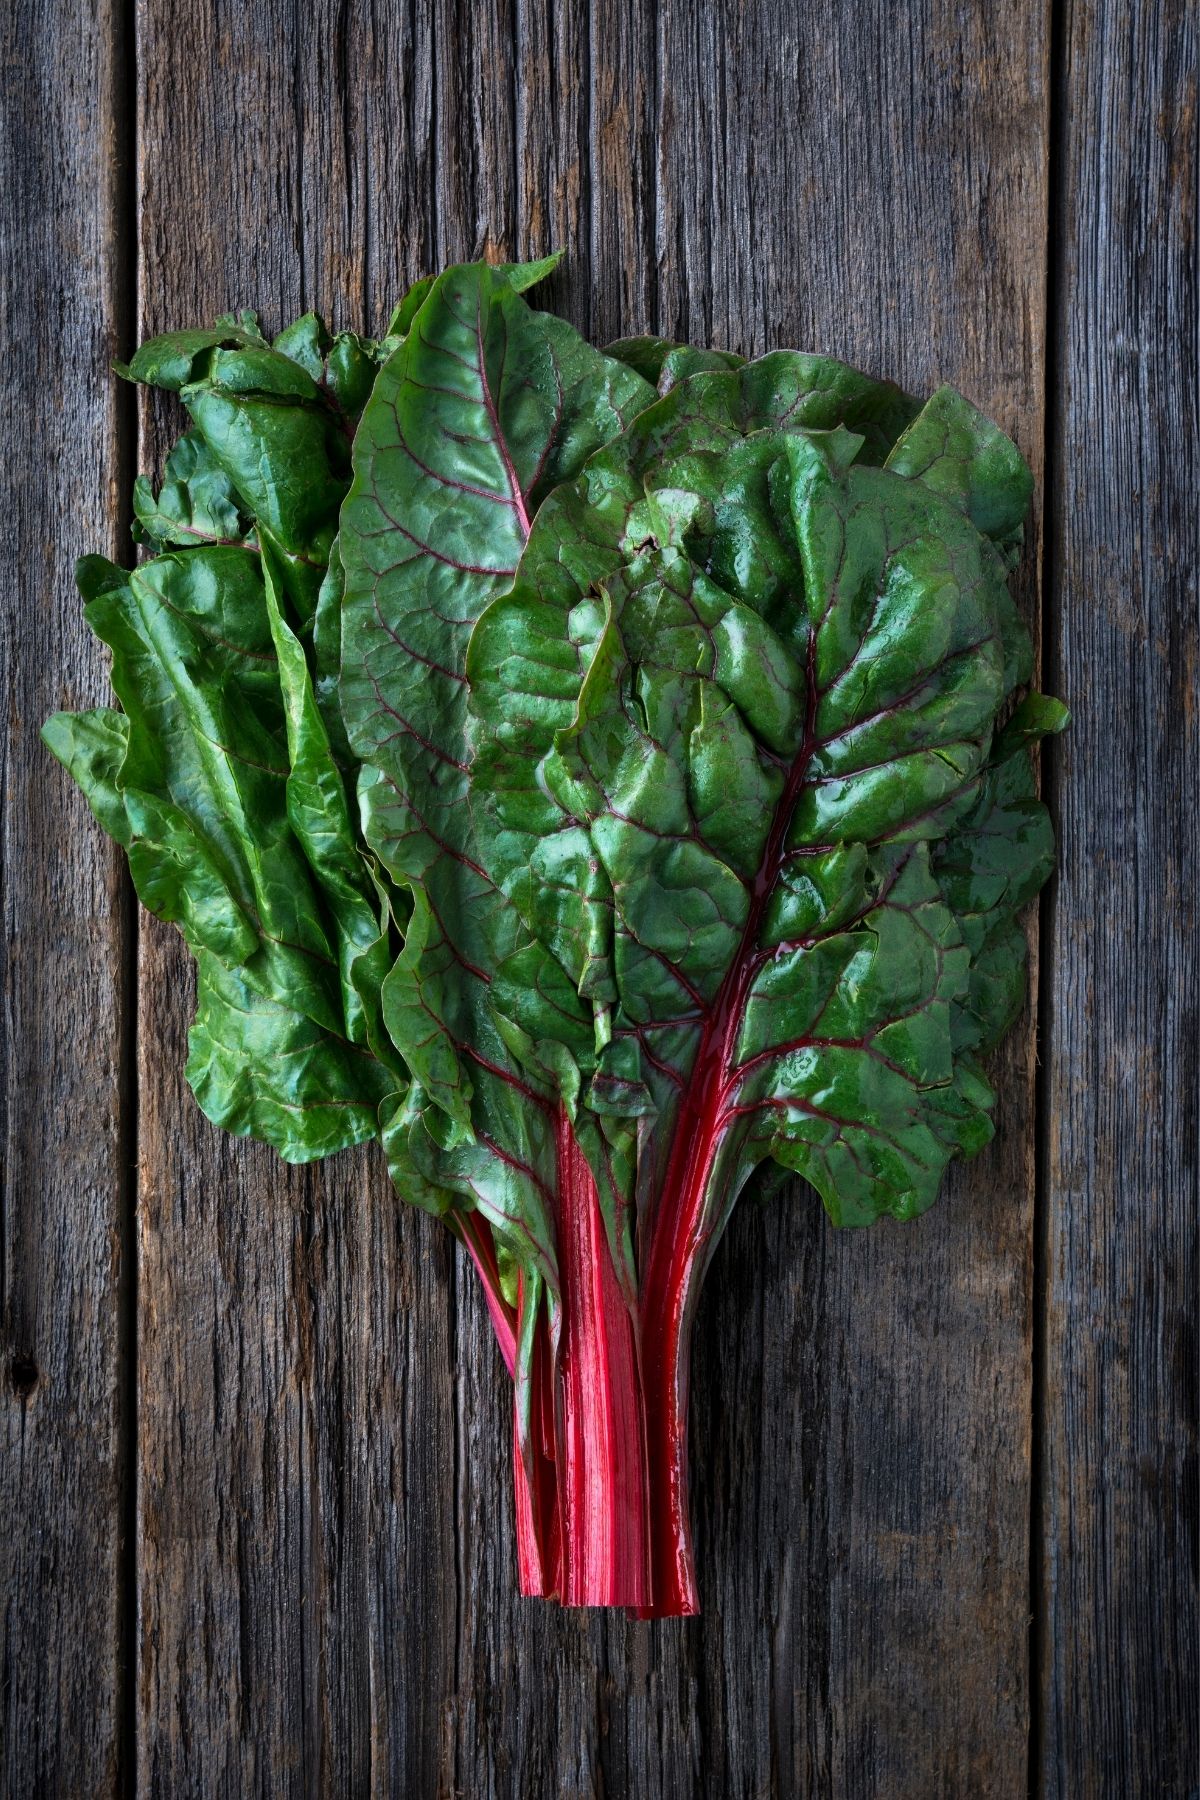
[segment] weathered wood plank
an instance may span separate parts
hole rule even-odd
[[[538,291],[538,302],[569,317],[579,330],[591,337],[591,248],[588,221],[595,174],[590,142],[591,102],[587,81],[591,27],[587,8],[581,5],[563,6],[555,0],[521,0],[515,50],[516,254],[530,258],[569,247],[569,264]]]
[[[137,1767],[145,1793],[957,1794],[1022,1792],[1025,1770],[1032,1105],[1029,1029],[1000,1067],[1001,1137],[920,1227],[837,1237],[805,1196],[736,1215],[699,1322],[693,1426],[703,1619],[654,1627],[564,1613],[516,1597],[506,1385],[472,1273],[436,1228],[396,1207],[377,1161],[362,1154],[302,1175],[208,1130],[182,1083],[189,975],[178,940],[145,923],[140,970],[139,1404]],[[1047,28],[1044,3],[686,7],[520,0],[494,6],[259,8],[248,18],[145,0],[139,15],[142,331],[253,302],[272,326],[311,303],[343,322],[379,324],[401,281],[454,256],[572,250],[554,296],[598,339],[647,326],[750,350],[788,342],[834,351],[921,388],[948,377],[1010,425],[1039,472],[1042,435]],[[1057,430],[1052,437],[1052,679],[1077,706],[1056,779],[1066,850],[1049,975],[1046,1392],[1038,1783],[1052,1795],[1186,1793],[1197,1769],[1191,1310],[1195,1286],[1193,784],[1195,407],[1180,346],[1195,336],[1195,31],[1184,10],[1066,7]],[[117,544],[118,402],[98,374],[118,345],[115,27],[26,11],[5,85],[3,308],[37,285],[36,330],[2,319],[66,503],[49,531],[22,470],[9,484],[14,608],[2,639],[12,736],[5,767],[5,1166],[0,1384],[4,1454],[3,1786],[90,1795],[130,1785],[119,1765],[122,1379],[122,889],[117,861],[33,739],[47,709],[105,696],[68,581],[73,552]],[[1179,803],[1157,807],[1112,757],[1113,718],[1134,763]],[[169,421],[145,405],[140,459],[153,463]],[[1035,613],[1036,530],[1024,598]]]
[[[1197,539],[1196,13],[1183,4],[1069,5],[1063,18],[1062,179],[1055,235],[1061,254],[1055,382],[1060,405],[1052,449],[1050,665],[1075,718],[1055,757],[1054,781],[1065,851],[1054,905],[1045,1091],[1048,1112],[1046,1392],[1044,1443],[1041,1791],[1052,1796],[1186,1796],[1200,1780],[1200,1605],[1197,1588],[1197,1078]]]
[[[397,1206],[377,1154],[346,1155],[307,1173],[286,1170],[269,1152],[225,1140],[202,1119],[182,1080],[190,989],[186,955],[174,934],[147,925],[140,971],[141,1206],[139,1751],[144,1793],[431,1793],[436,1789],[441,1697],[453,1687],[455,1537],[449,1240],[427,1220]],[[429,266],[434,224],[428,199],[430,39],[404,12],[266,6],[232,13],[152,1],[139,9],[142,333],[252,303],[274,329],[310,304],[358,326],[381,327],[401,282]],[[152,466],[167,440],[160,408],[144,408],[141,463]]]
[[[589,83],[588,186],[592,299],[590,321],[591,335],[599,344],[656,328],[658,312],[658,184],[656,146],[658,125],[659,8],[631,0],[595,0],[589,11]],[[559,4],[556,14],[573,10]]]
[[[714,1270],[699,1334],[693,1428],[703,1557],[704,1766],[714,1791],[899,1797],[1023,1792],[1026,1770],[1031,1243],[1034,1181],[1033,1035],[1030,1015],[998,1063],[998,1141],[981,1160],[955,1172],[935,1212],[915,1226],[836,1234],[801,1187],[761,1216],[743,1207]],[[659,168],[660,325],[672,334],[755,353],[783,343],[833,353],[922,393],[949,379],[1012,431],[1040,477],[1043,436],[1048,9],[1042,0],[904,7],[825,0],[791,8],[667,3],[661,18]],[[1036,626],[1037,521],[1023,577],[1025,609]]]
[[[472,0],[435,0],[427,15],[434,56],[434,89],[430,123],[430,190],[436,223],[435,266],[480,257],[500,260],[515,254],[516,224],[512,203],[516,151],[514,141],[516,110],[515,0],[493,0],[487,5],[472,4]]]
[[[73,786],[37,740],[42,720],[57,707],[97,705],[108,697],[102,656],[84,623],[72,577],[74,558],[87,550],[122,554],[115,485],[122,466],[122,404],[107,364],[127,348],[122,233],[128,222],[120,160],[121,42],[114,7],[34,3],[9,13],[0,89],[0,326],[7,352],[9,441],[1,475],[5,528],[0,663],[6,731],[0,780],[3,812],[3,932],[0,944],[3,1167],[0,1237],[0,1792],[83,1796],[118,1793],[128,1772],[122,1758],[123,1620],[120,1597],[126,1490],[127,1170],[131,1147],[122,1069],[127,1044],[122,948],[128,914],[120,863]]]

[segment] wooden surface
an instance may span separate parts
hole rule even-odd
[[[1045,1047],[1043,1459],[1036,1571],[1042,1730],[1036,1749],[1039,1778],[1048,1797],[1090,1793],[1189,1795],[1198,1793],[1197,1424],[1200,1299],[1196,1252],[1197,1038],[1200,1010],[1197,945],[1197,495],[1198,491],[1196,10],[1175,5],[1111,11],[1072,0],[1063,18],[1062,119],[1050,494],[1050,564],[1058,604],[1047,609],[1046,665],[1077,719],[1051,764],[1051,787],[1066,853],[1049,921],[1049,1016]]]
[[[6,1795],[118,1792],[128,1772],[130,1624],[131,1279],[129,1162],[131,1150],[129,902],[119,853],[97,833],[81,796],[66,785],[37,738],[48,711],[103,702],[109,691],[102,652],[82,627],[71,578],[75,557],[89,549],[125,554],[132,443],[129,410],[104,372],[132,329],[120,187],[120,37],[113,7],[102,2],[92,18],[48,0],[34,0],[9,16],[0,79],[0,319],[8,375],[0,495],[5,530],[0,665],[6,733],[0,779],[3,828],[0,1061],[3,1158],[0,1210],[0,1790]]]
[[[4,768],[4,1190],[0,1504],[0,1780],[5,1794],[549,1796],[1190,1796],[1197,1788],[1196,1254],[1195,27],[1183,1],[952,0],[432,1],[430,5],[143,0],[126,15],[67,0],[23,9],[3,69],[2,321],[11,370],[3,665],[10,733]],[[1044,493],[1019,591],[1076,725],[1048,759],[1064,872],[1044,906],[1038,998],[1001,1059],[999,1136],[919,1226],[836,1235],[804,1191],[735,1214],[699,1319],[692,1424],[702,1619],[644,1626],[517,1598],[505,1380],[474,1277],[431,1221],[396,1207],[377,1155],[350,1154],[303,1173],[209,1128],[182,1082],[191,980],[179,940],[131,907],[111,849],[35,738],[45,711],[103,697],[103,672],[69,583],[75,553],[123,546],[132,467],[154,468],[175,421],[157,400],[119,395],[104,368],[143,335],[252,303],[272,329],[312,304],[337,323],[377,328],[404,282],[450,258],[567,246],[552,299],[597,341],[647,328],[750,351],[787,343],[834,352],[921,390],[951,379],[1016,434]]]

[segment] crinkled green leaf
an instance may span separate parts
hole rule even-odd
[[[272,1145],[286,1161],[304,1163],[371,1139],[378,1131],[377,1106],[393,1086],[368,1050],[321,1029],[311,1019],[251,986],[242,969],[228,966],[203,949],[198,955],[197,1011],[190,1033],[187,1077],[205,1114],[217,1125],[238,1135],[251,1135]]]
[[[189,432],[179,440],[167,460],[163,483],[156,496],[147,477],[138,477],[134,487],[135,538],[156,548],[242,541],[247,528],[229,477],[213,456],[200,433]]]
[[[258,328],[257,317],[252,313],[244,313],[238,318],[228,314],[210,328],[196,328],[162,335],[149,340],[139,348],[129,363],[116,365],[117,371],[128,379],[176,392],[195,377],[198,365],[216,348],[265,348],[265,340]]]
[[[515,1391],[519,1547],[524,1589],[667,1616],[697,1607],[686,1525],[687,1344],[701,1278],[736,1194],[798,1171],[844,1225],[927,1208],[950,1158],[975,1153],[992,1133],[985,1057],[1024,1003],[1025,943],[1018,914],[1049,874],[1054,850],[1030,749],[1066,721],[1056,701],[1015,694],[1032,677],[1033,649],[1007,588],[1032,484],[1015,445],[949,388],[919,402],[832,359],[781,351],[755,360],[657,338],[623,339],[604,355],[519,297],[558,262],[531,264],[458,267],[415,284],[378,340],[330,330],[309,312],[268,341],[251,312],[144,344],[124,373],[178,393],[191,421],[158,483],[136,483],[134,538],[155,553],[132,573],[94,556],[77,568],[89,622],[110,649],[120,710],[56,715],[44,735],[127,858],[145,905],[179,926],[198,962],[188,1078],[209,1117],[303,1162],[379,1134],[398,1193],[446,1219],[478,1266]]]
[[[225,471],[245,508],[271,530],[284,546],[323,564],[345,486],[346,448],[331,417],[314,396],[227,384],[222,378],[226,372],[219,363],[207,381],[188,384],[181,395],[217,464]],[[293,368],[287,358],[274,352],[260,352],[259,361]],[[298,368],[294,372],[313,386]]]
[[[627,1203],[661,1185],[672,1141],[694,1139],[707,1172],[709,1230],[755,1162],[767,1154],[806,1175],[841,1223],[915,1214],[932,1201],[947,1160],[987,1141],[990,1092],[970,1056],[1001,1034],[1024,987],[1012,916],[1046,876],[1051,841],[1023,745],[1048,703],[1038,701],[997,764],[990,756],[996,722],[1030,655],[1004,581],[1027,489],[1017,451],[958,397],[942,389],[924,411],[842,366],[778,353],[734,371],[686,378],[545,502],[511,588],[482,614],[469,648],[477,857],[563,972],[593,1028],[570,1009],[510,1005],[516,1053],[547,1078],[550,1037],[586,1068],[586,1044],[623,1046],[613,1097],[653,1125],[640,1135]]]
[[[742,366],[746,359],[731,352],[699,349],[653,336],[617,340],[607,347],[606,354],[627,364],[661,393],[666,393],[679,382],[694,374],[728,370]]]
[[[1019,1015],[1025,996],[1026,942],[1016,915],[1039,891],[1053,870],[1056,851],[1050,817],[1038,797],[1027,748],[1045,735],[1062,731],[1069,719],[1065,708],[1057,701],[1035,693],[1025,699],[999,735],[984,773],[975,804],[935,854],[936,875],[972,955],[967,991],[954,1011],[953,1030],[956,1047],[981,1054],[994,1047]]]
[[[1032,475],[1015,445],[950,387],[939,388],[892,450],[886,465],[897,473],[916,479],[965,511],[977,528],[1008,552],[1019,549],[1032,491]]]
[[[488,601],[510,583],[538,503],[554,483],[570,476],[652,396],[640,377],[590,348],[564,322],[531,311],[518,295],[512,272],[477,266],[451,269],[430,285],[375,386],[355,442],[354,483],[342,514],[341,705],[354,754],[365,764],[360,789],[364,833],[394,882],[412,889],[413,907],[405,948],[385,987],[388,1029],[427,1102],[422,1122],[404,1108],[387,1134],[394,1171],[411,1166],[414,1190],[426,1194],[435,1178],[469,1205],[482,1205],[514,1242],[527,1236],[531,1219],[545,1259],[554,1254],[541,1196],[554,1181],[554,1121],[536,1073],[522,1072],[493,1012],[489,991],[494,975],[530,939],[519,915],[476,861],[468,800],[465,655],[470,629]]]
[[[83,558],[78,575],[90,622],[114,651],[113,681],[124,712],[58,716],[46,726],[46,741],[79,781],[103,825],[126,846],[138,894],[152,910],[181,927],[199,963],[198,1004],[189,1073],[205,1111],[229,1129],[261,1136],[294,1161],[316,1156],[376,1133],[378,1103],[408,1080],[383,1027],[380,990],[394,956],[394,896],[362,847],[352,803],[353,770],[336,707],[336,648],[323,676],[307,630],[349,475],[349,433],[377,368],[378,347],[347,333],[332,338],[311,313],[267,344],[251,314],[144,345],[127,373],[182,392],[194,423],[169,456],[160,491],[141,479],[135,490],[136,535],[162,553],[131,574],[99,558]]]
[[[172,334],[143,345],[124,372],[134,379],[178,391],[195,425],[171,454],[158,495],[143,477],[135,485],[135,536],[157,547],[253,540],[259,524],[272,534],[283,561],[283,579],[302,629],[310,628],[349,478],[350,447],[356,424],[386,350],[382,344],[346,331],[332,337],[319,317],[310,312],[280,333],[272,346],[263,338],[252,315],[219,321],[211,330]]]
[[[995,732],[1033,659],[1003,579],[1019,545],[1030,477],[1013,444],[948,388],[924,405],[833,360],[780,351],[754,361],[658,339],[622,340],[605,356],[519,297],[557,264],[458,267],[415,284],[379,341],[329,330],[310,312],[268,342],[249,312],[145,344],[124,373],[178,392],[193,421],[154,487],[137,483],[135,535],[159,554],[131,575],[93,558],[79,569],[90,620],[112,648],[121,711],[57,716],[45,734],[129,859],[145,902],[182,927],[202,966],[191,1074],[211,1115],[305,1157],[381,1129],[401,1191],[435,1210],[477,1207],[494,1222],[500,1254],[554,1292],[554,1120],[564,1105],[596,1174],[623,1282],[635,1282],[634,1223],[651,1215],[679,1136],[712,1135],[711,1190],[728,1197],[764,1155],[806,1173],[837,1218],[860,1220],[927,1205],[946,1160],[986,1139],[990,1093],[977,1064],[1021,1006],[1025,962],[1017,914],[1049,872],[1053,841],[1034,786],[1027,746],[1063,722],[1057,704],[1033,695]]]
[[[261,527],[265,604],[277,660],[289,764],[285,790],[288,822],[306,858],[332,922],[341,979],[342,1007],[348,1036],[356,1043],[368,1043],[387,1061],[378,992],[390,962],[387,900],[364,859],[352,822],[345,775],[335,758],[303,646],[285,618],[278,555],[265,529]]]
[[[124,715],[111,709],[97,709],[80,713],[59,712],[51,717],[42,728],[42,739],[80,787],[101,827],[123,847],[128,847],[131,834],[119,785],[119,774],[127,752],[128,728]]]
[[[516,293],[524,293],[548,277],[561,263],[564,252],[558,251],[528,263],[505,263],[489,266],[492,277],[505,279]],[[434,276],[427,276],[415,283],[403,300],[395,309],[389,321],[387,338],[392,344],[406,336],[418,312],[438,279]]]
[[[263,1000],[243,1046],[252,1072],[279,1021],[302,1093],[320,1078],[321,1044],[333,1069],[355,1076],[357,1112],[313,1113],[312,1154],[324,1154],[339,1128],[349,1143],[364,1136],[363,1119],[396,1080],[370,1053],[367,1022],[353,972],[357,957],[374,953],[386,930],[381,904],[353,840],[343,776],[331,759],[299,644],[281,616],[275,584],[264,587],[263,557],[241,548],[219,547],[165,554],[128,575],[88,568],[88,621],[113,651],[113,682],[125,713],[52,721],[46,739],[84,786],[103,821],[127,845],[135,886],[147,907],[180,926],[196,954],[237,970],[237,980],[222,983],[209,971],[214,998],[204,1028],[218,1049],[206,1062],[200,1098],[210,1111],[239,1050],[235,1027],[246,990]],[[278,1092],[264,1106],[260,1132],[292,1157],[304,1150],[304,1116],[291,1117],[282,1139]],[[244,1069],[228,1116],[243,1118],[257,1078]]]

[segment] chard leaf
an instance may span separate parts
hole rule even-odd
[[[283,562],[284,583],[303,629],[310,629],[336,530],[338,509],[348,487],[350,447],[358,419],[386,350],[384,345],[348,331],[332,336],[317,315],[309,312],[267,343],[252,315],[224,319],[211,329],[171,334],[147,342],[121,372],[133,379],[178,392],[194,423],[169,457],[159,494],[143,476],[134,487],[135,537],[157,548],[205,543],[254,542],[258,525],[270,532]]]
[[[335,759],[302,644],[285,617],[279,557],[262,527],[264,597],[278,668],[289,764],[286,786],[287,819],[314,875],[326,909],[333,921],[347,1034],[355,1044],[368,1043],[386,1062],[379,993],[388,964],[388,901],[384,889],[370,877],[354,833],[344,774]]]
[[[992,754],[995,723],[1031,658],[1005,585],[1006,563],[1028,488],[1017,451],[958,397],[942,389],[925,410],[837,365],[778,353],[735,371],[686,378],[545,502],[511,588],[482,614],[469,647],[477,857],[561,971],[592,1026],[557,998],[530,1031],[529,1010],[501,985],[518,1053],[547,1079],[550,1040],[586,1069],[586,1046],[619,1042],[627,1115],[644,1119],[624,1201],[649,1217],[664,1186],[696,1207],[697,1229],[714,1232],[749,1170],[766,1155],[806,1176],[839,1223],[912,1215],[933,1201],[946,1161],[987,1141],[991,1094],[972,1057],[1002,1034],[1024,989],[1014,913],[1046,876],[1050,841],[1024,744],[1057,721],[1038,698]]]
[[[364,764],[359,793],[365,837],[395,884],[409,888],[413,906],[404,951],[384,986],[384,1018],[420,1093],[397,1108],[384,1136],[399,1190],[440,1210],[456,1200],[483,1211],[504,1243],[532,1269],[534,1253],[552,1279],[554,1238],[545,1201],[554,1184],[554,1121],[545,1072],[521,1068],[490,1004],[492,980],[529,940],[520,916],[478,862],[468,801],[465,654],[470,631],[487,602],[510,583],[538,505],[554,484],[569,477],[653,395],[639,376],[587,346],[566,323],[531,311],[516,293],[524,279],[482,265],[450,269],[429,286],[416,310],[397,319],[408,334],[381,371],[355,440],[354,482],[342,513],[341,705],[354,755]]]
[[[663,395],[680,381],[694,374],[735,369],[743,365],[746,359],[731,352],[699,349],[654,336],[644,336],[616,341],[607,347],[607,354],[627,364]]]
[[[128,726],[124,715],[112,709],[96,709],[80,713],[58,712],[44,724],[41,738],[82,790],[97,821],[118,844],[127,849],[131,840],[130,827],[117,779],[128,748]]]
[[[187,1078],[204,1113],[215,1124],[237,1135],[250,1135],[270,1144],[286,1162],[309,1162],[374,1137],[378,1132],[377,1107],[395,1084],[365,1048],[319,1027],[312,1019],[266,995],[247,981],[243,968],[229,966],[203,948],[198,952],[197,1009],[189,1035]]]
[[[86,557],[76,573],[90,623],[111,650],[120,709],[56,715],[43,734],[122,847],[144,904],[180,927],[198,963],[188,1077],[208,1117],[302,1162],[379,1134],[401,1197],[444,1217],[477,1265],[514,1390],[517,1539],[522,1591],[670,1617],[698,1610],[687,1501],[688,1342],[700,1284],[730,1206],[753,1171],[760,1193],[797,1170],[844,1225],[922,1212],[950,1160],[987,1142],[992,1094],[980,1064],[1024,998],[1025,946],[1017,915],[1048,875],[1054,851],[1029,752],[1067,718],[1055,701],[1015,692],[1031,678],[1033,650],[1006,588],[1029,496],[1029,474],[1013,444],[948,388],[924,405],[836,361],[781,351],[754,361],[653,338],[622,340],[605,356],[519,298],[557,259],[456,269],[415,284],[379,341],[329,330],[310,312],[269,342],[249,312],[145,344],[124,373],[178,392],[192,420],[155,487],[137,482],[134,537],[155,553],[132,572]]]
[[[524,293],[551,275],[562,261],[564,253],[559,251],[525,264],[503,263],[490,266],[492,277],[505,279],[516,293]],[[418,311],[438,279],[429,275],[417,282],[394,311],[388,325],[388,339],[397,340],[406,336]]]
[[[1035,694],[1027,696],[998,737],[981,781],[977,800],[956,829],[937,849],[933,860],[937,879],[972,955],[967,990],[956,1008],[952,1026],[956,1048],[979,1054],[991,1051],[1018,1017],[1024,1001],[1027,945],[1016,916],[1038,893],[1053,870],[1055,851],[1053,828],[1047,810],[1038,798],[1028,748],[1043,736],[1063,731],[1070,717],[1059,701]]]
[[[119,715],[60,716],[46,727],[45,740],[80,782],[102,822],[127,846],[135,887],[149,910],[180,926],[200,965],[199,1001],[189,1074],[208,1115],[235,1131],[253,1130],[294,1161],[374,1135],[376,1105],[396,1084],[396,1074],[376,1059],[354,969],[359,958],[377,956],[384,931],[381,904],[353,842],[343,777],[329,754],[300,646],[281,615],[278,588],[260,556],[240,547],[206,547],[162,555],[131,573],[90,563],[84,572],[88,622],[113,652],[113,684],[125,710]],[[323,1083],[331,1104],[316,1104]]]
[[[246,524],[228,474],[217,462],[199,432],[183,435],[167,459],[163,484],[156,496],[147,477],[138,476],[134,487],[135,539],[157,549],[201,543],[236,543],[245,539]]]
[[[194,424],[170,453],[159,493],[143,478],[135,486],[135,536],[161,553],[130,574],[99,558],[84,558],[78,573],[89,622],[113,651],[113,682],[124,712],[58,716],[45,727],[45,740],[78,780],[103,826],[126,847],[138,896],[159,916],[180,926],[198,962],[198,996],[188,1073],[202,1107],[216,1123],[266,1139],[288,1160],[305,1160],[377,1134],[379,1103],[407,1081],[382,1024],[381,987],[396,950],[392,938],[395,901],[359,844],[347,781],[348,751],[330,695],[336,668],[321,673],[309,627],[348,478],[348,435],[377,367],[378,347],[347,333],[332,337],[311,313],[267,344],[251,315],[153,341],[140,350],[125,373],[181,392]]]
[[[160,335],[140,347],[128,364],[116,363],[117,372],[128,379],[177,393],[194,378],[198,365],[216,348],[266,348],[266,342],[259,329],[256,315],[248,312],[237,318],[228,314],[210,328],[196,328]]]
[[[1032,475],[1015,445],[950,387],[939,388],[891,451],[887,466],[895,472],[918,480],[964,511],[980,531],[1008,553],[1019,549],[1032,491]]]

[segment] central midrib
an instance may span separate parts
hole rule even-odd
[[[750,903],[738,948],[705,1017],[688,1095],[678,1121],[658,1215],[653,1222],[647,1267],[647,1289],[658,1244],[665,1238],[674,1241],[666,1216],[671,1198],[688,1183],[671,1180],[682,1144],[691,1146],[685,1167],[693,1167],[702,1152],[710,1163],[724,1120],[717,1102],[732,1057],[737,1030],[743,1014],[747,989],[756,971],[758,944],[767,904],[776,886],[785,853],[786,840],[798,800],[805,785],[816,742],[815,634],[810,636],[807,658],[807,719],[804,739],[793,761],[775,810],[750,892]],[[685,1129],[690,1119],[700,1128],[694,1136]]]

